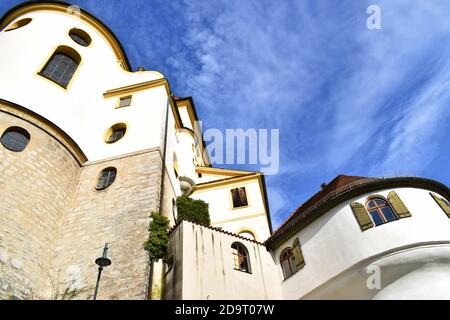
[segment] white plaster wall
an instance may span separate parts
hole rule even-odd
[[[183,260],[182,258],[183,272],[182,299],[208,299],[212,300],[221,299],[281,299],[281,292],[279,284],[280,280],[276,272],[271,256],[264,246],[248,241],[187,222],[183,222],[182,226]],[[234,270],[231,245],[237,241],[245,245],[249,253],[252,274]]]
[[[192,130],[194,129],[191,121],[189,115],[186,105],[178,108],[183,125],[183,126]]]
[[[339,298],[339,295],[328,295],[329,289],[323,291],[319,288],[327,288],[328,284],[343,276],[345,272],[360,263],[374,258],[379,259],[398,250],[408,247],[422,246],[427,243],[441,243],[446,246],[450,238],[450,220],[429,194],[428,190],[412,188],[399,188],[394,189],[411,212],[412,217],[399,220],[366,230],[362,232],[349,205],[353,201],[364,203],[367,197],[374,194],[385,196],[393,189],[382,190],[361,196],[341,204],[322,216],[289,240],[273,253],[274,260],[278,267],[277,273],[281,276],[282,272],[279,262],[280,253],[287,246],[291,246],[295,238],[299,238],[306,265],[294,275],[282,282],[283,297],[287,299],[298,299],[303,297],[326,298]],[[401,285],[392,283],[392,288],[398,289],[383,292],[379,297],[401,297],[404,293]],[[438,262],[442,257],[438,255],[432,256],[429,264],[416,274],[424,274],[431,270],[433,261]],[[344,287],[343,290],[347,292],[345,297],[358,298],[358,290],[353,291],[352,287]],[[449,281],[450,274],[441,267],[439,273],[446,276],[439,281]],[[424,285],[433,277],[429,274],[419,286]],[[449,258],[447,249],[445,253],[445,259]],[[385,286],[391,285],[385,282]]]
[[[194,180],[196,179],[195,166],[193,162],[194,153],[192,147],[194,143],[194,139],[190,133],[184,130],[180,130],[177,134],[178,139],[177,152],[177,157],[179,165],[179,176],[186,176]]]
[[[396,252],[384,253],[378,257],[366,260],[339,275],[306,295],[302,299],[400,299],[404,300],[415,299],[450,299],[450,279],[449,275],[450,269],[450,242],[431,243],[416,244],[402,248],[397,248]],[[374,266],[378,269],[377,273],[379,286],[374,286]]]
[[[134,94],[131,108],[115,109],[118,97],[105,99],[103,93],[111,89],[163,78],[160,73],[151,71],[130,73],[121,68],[111,46],[95,28],[72,15],[51,11],[38,11],[23,15],[15,20],[29,17],[33,19],[27,26],[8,32],[0,32],[0,69],[2,73],[0,80],[0,98],[16,103],[33,111],[53,122],[71,136],[83,150],[89,160],[96,160],[155,147],[160,145],[159,131],[161,127],[162,114],[167,100],[167,92],[162,88],[149,89]],[[66,45],[76,50],[82,56],[82,61],[67,91],[37,74],[42,68],[59,45]],[[112,145],[104,144],[103,136],[108,127],[119,121],[128,123],[129,132],[122,142]],[[92,42],[89,47],[83,47],[74,42],[68,35],[71,28],[80,28],[90,35]]]
[[[265,239],[270,233],[266,216],[262,215],[255,218],[253,215],[260,214],[266,214],[261,189],[257,177],[253,180],[247,181],[239,183],[221,186],[216,188],[196,190],[191,197],[196,199],[200,199],[208,203],[211,220],[211,225],[221,227],[225,230],[235,233],[239,231],[243,228],[251,229],[255,234],[258,239]],[[246,187],[248,206],[236,209],[233,209],[232,205],[231,190],[237,187]],[[250,217],[252,219],[246,219]]]

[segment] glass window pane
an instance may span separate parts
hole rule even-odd
[[[384,222],[380,216],[377,210],[373,210],[369,211],[369,212],[371,216],[373,221],[374,221],[375,225],[380,225],[384,223]]]
[[[390,208],[388,207],[384,207],[380,209],[382,212],[387,221],[391,221],[396,220],[396,218],[394,214]]]
[[[125,107],[130,106],[131,102],[131,97],[124,97],[126,98],[121,98],[120,101],[120,107]]]
[[[291,266],[290,268],[289,260],[286,260],[282,262],[282,267],[285,279],[286,278],[288,278],[291,274],[292,276]]]
[[[76,70],[78,66],[77,62],[69,56],[61,53],[56,53],[51,57],[49,61],[46,65],[41,73],[44,76],[54,81],[59,84],[65,88],[67,87]]]
[[[370,208],[374,207],[376,204],[374,200],[372,200],[368,202],[367,207]]]
[[[115,168],[106,168],[108,169],[104,169],[99,176],[96,188],[97,190],[101,190],[106,188],[108,187],[115,181],[116,173],[117,172]]]
[[[25,130],[21,128],[17,127],[11,127],[6,130],[2,135],[0,139],[1,144],[8,150],[16,152],[20,152],[24,150],[28,144],[30,139],[29,133]]]

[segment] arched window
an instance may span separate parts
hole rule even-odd
[[[68,87],[69,83],[78,67],[81,61],[81,57],[76,51],[69,47],[63,46],[57,49],[50,59],[46,64],[43,69],[39,74],[44,77],[58,84],[64,88]]]
[[[75,28],[70,30],[69,35],[72,40],[78,44],[85,47],[89,46],[91,42],[91,38],[90,37],[85,31],[78,29]]]
[[[234,265],[234,269],[237,270],[244,272],[251,273],[249,258],[248,252],[245,246],[240,243],[236,242],[231,245],[232,250]]]
[[[30,18],[24,18],[9,25],[4,31],[7,32],[21,28],[25,26],[31,22],[33,20]]]
[[[113,167],[111,167],[103,169],[98,178],[96,189],[99,190],[103,190],[109,187],[115,180],[117,173],[117,169]]]
[[[389,222],[393,221],[398,219],[388,204],[384,199],[379,198],[375,198],[368,201],[366,205],[366,208],[376,226]]]
[[[1,144],[7,149],[14,152],[20,152],[24,150],[28,144],[30,139],[30,135],[25,129],[18,127],[11,127],[5,130],[0,139]]]
[[[288,278],[297,271],[297,269],[293,253],[291,248],[289,247],[285,249],[284,249],[280,256],[280,262],[282,267],[283,273],[285,279]]]

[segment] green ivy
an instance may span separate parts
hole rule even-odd
[[[203,225],[209,226],[210,224],[209,205],[205,202],[201,200],[192,199],[186,196],[181,196],[177,198],[177,223],[179,223],[183,220],[187,220],[193,222]]]
[[[152,220],[149,225],[148,232],[149,230],[149,235],[148,240],[144,243],[144,247],[149,253],[149,257],[151,262],[155,262],[164,257],[168,246],[169,236],[169,220],[165,217],[156,212],[152,212]]]

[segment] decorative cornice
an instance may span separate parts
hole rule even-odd
[[[248,171],[236,170],[228,169],[213,167],[196,167],[196,173],[208,174],[213,175],[222,175],[232,177],[240,176],[250,174],[254,174],[259,172]]]
[[[103,94],[104,98],[108,98],[112,97],[125,95],[136,92],[153,88],[157,87],[164,86],[169,97],[172,94],[167,79],[163,78],[162,79],[158,79],[139,83],[108,90]]]

